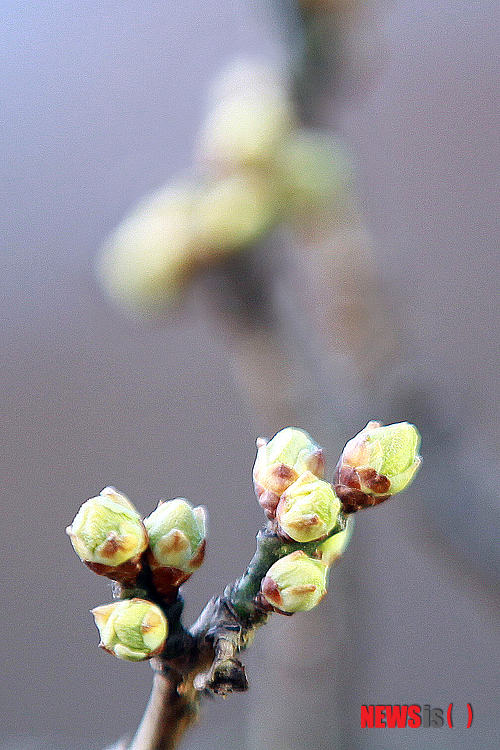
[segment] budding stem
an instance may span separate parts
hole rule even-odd
[[[321,539],[305,543],[291,541],[286,543],[279,535],[266,528],[260,531],[257,536],[257,549],[244,575],[230,589],[229,600],[234,609],[244,622],[251,622],[253,626],[261,625],[267,619],[267,615],[259,611],[254,600],[260,589],[261,582],[269,569],[277,560],[299,549],[310,555],[315,551],[319,544],[345,528],[347,519],[340,513],[336,524],[329,534]]]

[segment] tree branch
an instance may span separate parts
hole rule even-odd
[[[190,725],[196,720],[198,713],[199,695],[193,686],[192,681],[182,681],[181,676],[172,671],[165,673],[159,672],[155,674],[151,695],[145,712],[140,725],[130,745],[128,750],[172,750],[177,747],[180,740]]]

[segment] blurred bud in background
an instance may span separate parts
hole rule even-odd
[[[98,275],[104,289],[117,304],[131,312],[148,315],[170,308],[179,302],[186,284],[196,264],[192,244],[192,215],[197,192],[196,185],[187,181],[179,184],[169,184],[141,202],[123,221],[104,243],[98,263]]]
[[[350,542],[354,528],[354,516],[350,515],[347,519],[346,527],[341,531],[332,535],[318,546],[316,550],[316,556],[329,567],[335,563],[342,555]]]
[[[200,190],[193,215],[193,235],[192,240],[195,256],[200,263],[213,262],[258,241],[270,228],[276,224],[279,206],[273,183],[257,172],[240,171],[233,174],[215,179]]]
[[[281,187],[286,218],[299,224],[316,222],[327,215],[330,222],[336,218],[344,216],[348,202],[353,170],[352,160],[347,149],[327,131],[300,128],[293,131],[287,139],[282,142],[281,147],[275,156],[273,166],[276,171],[276,177]]]
[[[202,126],[196,151],[201,164],[217,171],[225,171],[243,166],[262,166],[271,158],[281,142],[288,134],[296,122],[296,118],[293,104],[286,92],[273,86],[267,87],[262,84],[251,87],[224,96],[210,109]]]

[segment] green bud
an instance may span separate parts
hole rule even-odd
[[[184,499],[179,498],[169,501],[162,501],[157,508],[143,521],[148,533],[150,549],[157,566],[174,568],[190,574],[200,567],[203,561],[206,532],[206,510],[201,506],[194,508]]]
[[[271,566],[261,583],[261,593],[266,601],[276,609],[286,613],[291,613],[310,610],[318,604],[326,593],[327,579],[327,566],[321,561],[310,558],[303,551],[299,550],[280,559]]]
[[[324,472],[323,451],[306,432],[295,428],[289,427],[280,431],[268,443],[261,437],[257,442],[258,451],[253,470],[253,477],[255,489],[259,502],[270,519],[274,518],[279,499],[283,492],[306,471],[312,472],[316,477],[321,478]]]
[[[363,507],[374,505],[403,490],[411,483],[421,463],[421,458],[418,454],[420,443],[420,436],[414,425],[406,422],[385,426],[377,422],[369,422],[363,430],[346,444],[337,466],[335,490],[343,503],[345,512],[353,512]]]
[[[334,207],[340,208],[346,203],[350,182],[352,178],[352,167],[346,150],[334,140],[330,134],[306,129],[295,130],[282,145],[275,158],[276,173],[282,184],[285,204],[293,219],[297,216],[310,219],[319,213],[327,210],[330,215]]]
[[[289,537],[298,542],[307,542],[319,539],[329,533],[335,525],[341,505],[330,484],[325,481],[319,479],[309,471],[306,471],[291,485],[283,493],[276,509],[276,517],[280,530]]]
[[[82,505],[71,525],[66,530],[77,555],[91,567],[95,564],[113,569],[139,557],[148,546],[147,532],[138,513],[125,495],[119,493],[113,488],[107,487],[96,497],[90,499]],[[110,572],[96,569],[96,572],[106,575]]]
[[[220,99],[208,114],[201,129],[197,151],[199,160],[213,167],[225,169],[253,165],[263,165],[272,157],[280,142],[289,133],[295,122],[295,113],[292,103],[278,88],[273,86],[266,90],[237,91]]]
[[[239,172],[211,182],[199,193],[192,219],[193,247],[198,262],[203,263],[222,257],[258,240],[277,220],[276,194],[272,183],[259,174],[250,172]]]
[[[100,647],[119,658],[130,661],[139,661],[147,659],[160,653],[164,646],[168,632],[168,622],[160,608],[147,600],[137,598],[133,598],[98,607],[92,610],[101,638]]]
[[[126,217],[104,244],[98,266],[98,274],[103,287],[117,303],[133,312],[147,315],[160,312],[177,303],[195,266],[191,246],[191,214],[196,191],[192,184],[169,185],[143,200],[130,215]]]
[[[348,515],[346,527],[341,531],[332,535],[318,546],[315,553],[329,568],[342,555],[350,541],[354,527],[354,517]]]

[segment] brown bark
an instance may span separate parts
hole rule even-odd
[[[156,673],[150,698],[140,725],[130,745],[128,750],[174,750],[190,725],[195,722],[198,714],[198,693],[194,688],[191,681],[181,682],[174,673],[164,674]]]

